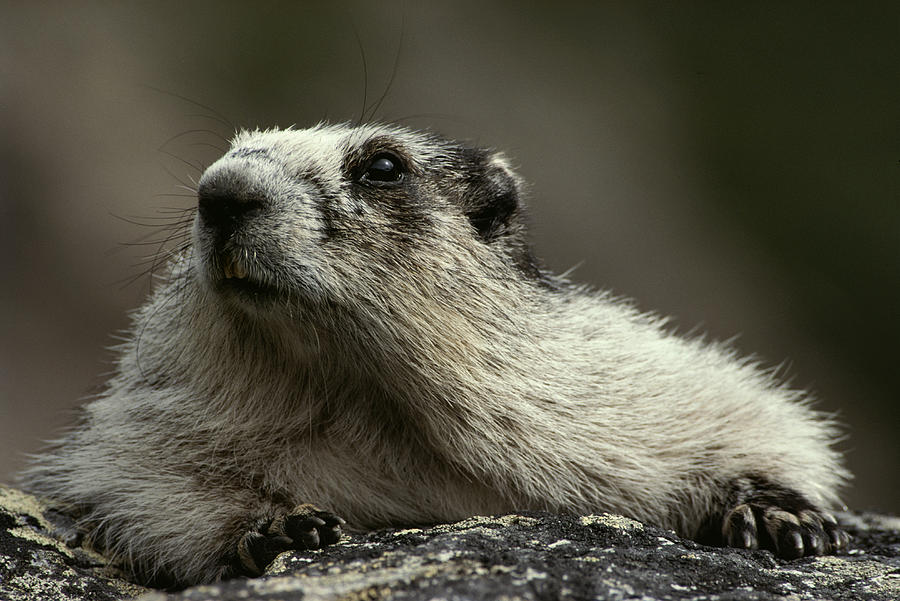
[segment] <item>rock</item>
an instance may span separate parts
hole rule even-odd
[[[900,518],[849,512],[838,517],[854,538],[848,554],[783,562],[766,551],[743,551],[705,547],[666,531],[613,514],[579,517],[533,514],[496,517],[475,517],[456,523],[424,528],[389,530],[345,536],[340,543],[324,550],[281,554],[262,578],[194,587],[176,593],[146,592],[140,601],[240,600],[435,599],[521,600],[560,599],[692,599],[767,600],[771,599],[900,600]],[[133,597],[147,590],[120,580],[97,554],[66,546],[48,536],[49,523],[36,499],[10,489],[0,489],[0,599],[109,599]]]
[[[50,533],[54,530],[47,518],[48,509],[32,496],[11,488],[0,486],[0,598],[4,601],[41,601],[45,600],[70,601],[98,601],[133,598],[148,590],[117,577],[115,572],[100,555],[79,547],[71,548]]]

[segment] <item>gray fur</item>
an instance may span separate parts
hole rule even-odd
[[[491,240],[479,240],[465,214],[485,191],[521,184],[499,153],[474,153],[436,136],[385,126],[320,125],[312,129],[242,132],[228,154],[208,169],[200,183],[263,201],[261,210],[218,250],[198,217],[192,246],[174,259],[162,283],[137,313],[105,392],[85,407],[83,421],[25,473],[26,486],[79,516],[92,541],[145,578],[160,574],[182,584],[214,580],[230,573],[228,563],[241,536],[258,521],[276,518],[303,502],[333,511],[357,529],[451,521],[471,515],[533,510],[574,513],[614,511],[695,537],[707,519],[727,511],[731,487],[746,476],[761,477],[823,509],[838,502],[836,491],[847,475],[831,445],[837,435],[829,421],[810,409],[804,393],[782,386],[763,370],[720,346],[671,334],[660,319],[638,313],[627,303],[521,266],[528,256],[520,214],[512,215]],[[376,202],[381,189],[354,182],[352,157],[370,152],[373,144],[391,149],[407,160],[409,197]],[[275,293],[253,299],[220,289],[233,262]]]

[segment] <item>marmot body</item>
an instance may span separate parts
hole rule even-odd
[[[200,179],[192,245],[174,259],[164,283],[137,314],[106,391],[86,406],[83,422],[25,473],[26,486],[77,515],[88,538],[145,580],[186,584],[260,572],[279,550],[333,543],[343,523],[361,529],[452,521],[474,515],[530,510],[574,513],[617,512],[711,542],[751,548],[762,545],[788,557],[835,551],[848,540],[824,509],[837,503],[836,490],[845,478],[830,424],[808,407],[804,397],[721,347],[672,335],[658,319],[640,314],[627,304],[545,273],[534,261],[525,237],[518,179],[502,156],[423,133],[387,126],[321,125],[310,129],[243,132]]]

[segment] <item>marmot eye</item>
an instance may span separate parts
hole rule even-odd
[[[398,182],[402,180],[404,174],[401,160],[393,154],[387,153],[382,153],[377,155],[372,159],[363,175],[363,179],[370,181],[381,182]]]

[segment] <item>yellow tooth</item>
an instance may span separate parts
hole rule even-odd
[[[242,262],[238,260],[234,260],[231,266],[231,270],[234,278],[243,279],[247,277],[248,273],[246,266]]]
[[[232,264],[230,257],[225,257],[222,262],[223,274],[226,279],[230,279],[233,277]]]
[[[221,257],[222,272],[225,279],[245,279],[248,275],[248,270],[245,263],[241,261],[231,254],[226,252]]]

